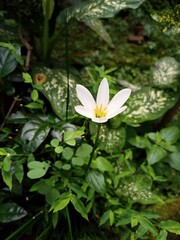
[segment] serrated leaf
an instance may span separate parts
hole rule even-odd
[[[88,217],[86,209],[82,201],[79,199],[74,195],[73,195],[71,199],[71,201],[73,205],[77,212],[78,211],[81,215],[81,216],[87,220],[88,220]]]
[[[86,180],[93,189],[98,192],[103,193],[106,191],[106,186],[104,176],[102,173],[96,170],[93,170],[89,171],[86,177]]]
[[[26,216],[27,215],[27,211],[23,208],[15,203],[4,203],[0,204],[0,222],[4,223],[13,222],[11,221],[16,221]]]

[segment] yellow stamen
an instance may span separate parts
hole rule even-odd
[[[106,107],[103,107],[102,104],[99,106],[96,105],[95,112],[95,117],[100,118],[102,118],[106,116]]]

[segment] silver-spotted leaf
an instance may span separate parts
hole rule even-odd
[[[65,71],[64,70],[56,69],[52,69],[45,67],[41,68],[38,68],[34,69],[34,83],[39,87],[40,85],[39,89],[42,93],[49,101],[55,114],[60,118],[65,118],[66,114],[67,100],[67,75]],[[77,82],[77,78],[74,76],[70,74],[69,79],[69,106],[68,110],[71,115],[75,114],[74,106],[79,104],[79,102],[76,95],[75,88]]]
[[[179,83],[178,81],[180,77],[180,63],[175,60],[174,58],[170,57],[163,57],[155,63],[154,67],[152,67],[152,80],[154,85],[162,88],[176,88]]]
[[[139,126],[139,124],[143,122],[157,119],[163,116],[169,109],[173,107],[176,102],[178,98],[178,93],[173,91],[167,90],[163,90],[148,87],[141,89],[133,93],[126,104],[127,105],[127,109],[119,116],[122,117],[122,121],[130,125],[135,126]]]

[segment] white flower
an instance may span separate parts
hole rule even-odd
[[[76,89],[77,95],[82,105],[76,106],[75,105],[75,110],[80,114],[88,118],[91,118],[93,122],[103,123],[108,121],[108,119],[112,118],[122,112],[126,109],[126,106],[122,106],[127,100],[129,97],[131,93],[131,89],[127,88],[124,89],[120,91],[114,96],[110,102],[109,101],[109,86],[108,82],[106,78],[104,78],[101,82],[99,86],[97,96],[95,101],[92,95],[88,89],[83,86],[79,84],[76,85]]]

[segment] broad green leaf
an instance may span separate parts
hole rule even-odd
[[[50,130],[50,127],[47,125],[46,120],[47,120],[46,117],[41,117],[43,118],[29,120],[23,127],[21,132],[21,136],[20,136],[23,148],[26,153],[31,153],[35,151],[45,139],[47,136]]]
[[[77,212],[78,211],[81,215],[81,216],[87,220],[88,220],[88,217],[86,209],[82,201],[74,195],[73,195],[71,199],[71,201],[73,205]]]
[[[45,187],[48,189],[45,193],[46,202],[50,204],[51,206],[58,198],[59,200],[60,195],[59,191],[55,188],[53,188],[49,186],[47,187],[49,188]]]
[[[114,45],[110,36],[103,25],[102,21],[98,19],[89,19],[85,21],[85,24],[88,26],[100,36],[109,46],[113,48],[114,46]]]
[[[0,148],[0,156],[6,156],[7,154],[6,150],[4,148]]]
[[[166,240],[168,235],[167,231],[163,229],[162,229],[159,233],[156,239],[157,240]]]
[[[4,170],[3,168],[1,171],[3,180],[7,186],[8,186],[11,191],[12,189],[12,176],[10,170],[9,172],[5,171]]]
[[[100,131],[98,143],[98,148],[105,151],[109,153],[118,153],[123,147],[125,143],[126,135],[126,133],[125,128],[122,127],[114,129],[110,128],[105,125],[102,125]],[[90,130],[92,135],[96,134],[97,130],[97,124],[94,124],[92,121],[90,124]]]
[[[63,166],[62,164],[62,169],[66,170],[70,170],[71,169],[71,165],[69,164],[64,164]]]
[[[163,159],[166,155],[166,151],[162,148],[161,147],[156,145],[152,145],[152,147],[148,150],[147,151],[147,160],[150,165],[155,164],[157,162],[158,162]]]
[[[56,212],[61,210],[65,208],[69,203],[72,197],[73,196],[69,193],[65,193],[61,194],[57,201],[52,205],[50,210],[53,210],[53,212]]]
[[[139,221],[139,216],[135,216],[137,215],[131,217],[131,226],[132,228],[138,225]]]
[[[157,236],[158,232],[155,226],[155,224],[154,226],[152,222],[151,224],[151,220],[150,222],[147,218],[143,217],[139,217],[139,222],[143,227],[149,231],[155,236]]]
[[[101,156],[99,156],[99,157],[95,159],[92,163],[92,167],[95,167],[102,172],[107,171],[107,172],[111,172],[115,170],[114,169],[111,163],[105,158]]]
[[[179,234],[180,234],[180,223],[173,220],[168,220],[164,221],[161,221],[159,225],[160,225],[160,227],[172,233]]]
[[[180,130],[179,128],[175,126],[170,126],[172,127],[163,128],[160,132],[160,137],[165,141],[170,142],[168,143],[173,144],[177,142],[177,141],[180,137]]]
[[[118,116],[121,120],[127,124],[134,126],[138,126],[143,122],[158,119],[162,116],[177,102],[178,98],[178,93],[171,90],[163,90],[147,87],[145,87],[139,90],[138,90],[132,94],[126,103],[127,107],[127,109]]]
[[[60,13],[58,20],[57,20],[60,25],[64,22],[68,22],[71,18],[75,18],[79,21],[86,21],[90,19],[105,18],[109,18],[113,17],[121,10],[127,8],[131,8],[135,9],[141,5],[144,1],[145,0],[133,0],[135,1],[129,0],[118,0],[114,1],[110,0],[88,0],[84,1],[79,1],[66,9]]]
[[[92,146],[86,143],[82,143],[78,148],[76,152],[76,156],[80,158],[89,157],[90,157],[90,155],[92,151]]]
[[[27,176],[31,179],[35,179],[40,178],[44,176],[46,174],[47,170],[42,168],[37,168],[39,169],[33,169],[28,171]]]
[[[83,166],[84,165],[84,161],[83,158],[79,157],[73,157],[72,160],[72,164],[78,166]]]
[[[109,212],[109,216],[110,226],[112,226],[114,222],[115,218],[114,220],[114,213],[111,209]]]
[[[45,166],[44,162],[36,161],[32,161],[28,163],[28,168],[33,169],[38,169],[46,167]]]
[[[59,146],[55,148],[55,152],[58,154],[62,153],[63,151],[63,147],[61,146]]]
[[[53,146],[54,147],[58,147],[59,145],[59,140],[57,139],[52,139],[50,143],[52,147]]]
[[[3,161],[3,170],[7,172],[11,171],[10,170],[11,164],[11,155],[9,154],[7,154],[7,157],[6,155]]]
[[[33,109],[42,109],[43,107],[42,103],[35,102],[31,102],[31,103],[24,105],[28,108]]]
[[[23,164],[18,162],[15,164],[15,175],[16,179],[20,182],[18,183],[22,183],[23,177],[24,177],[24,173]]]
[[[170,57],[164,57],[160,59],[159,59],[152,68],[151,70],[152,74],[152,80],[154,85],[158,87],[165,88],[175,88],[177,87],[179,83],[180,71],[180,63],[175,60],[174,58]]]
[[[27,215],[27,211],[23,208],[15,203],[11,202],[13,203],[4,203],[0,204],[0,222],[5,223],[6,223],[19,220]]]
[[[82,188],[78,185],[74,183],[69,183],[69,188],[74,192],[77,194],[78,198],[85,197],[86,198],[87,197],[85,193]]]
[[[103,193],[106,191],[106,185],[104,175],[100,172],[96,170],[93,170],[89,171],[86,177],[86,180],[93,189],[98,192]]]
[[[33,101],[37,101],[37,100],[39,96],[38,91],[36,89],[32,89],[34,90],[31,92],[31,97]]]
[[[73,149],[69,147],[66,147],[63,149],[62,156],[67,160],[71,159],[74,153]]]
[[[168,162],[169,165],[173,168],[179,171],[180,171],[180,152],[174,152],[176,153],[171,153],[169,156],[170,158]]]
[[[109,220],[109,216],[110,210],[106,211],[105,211],[101,217],[100,220],[100,226],[104,224]]]
[[[1,65],[0,72],[0,79],[6,76],[12,72],[13,71],[14,71],[17,65],[17,62],[12,53],[10,49],[4,47],[0,47],[0,67]]]
[[[53,110],[57,116],[61,119],[63,119],[66,117],[67,97],[67,74],[64,70],[57,68],[37,67],[31,70],[33,70],[33,78],[35,86],[39,88],[40,87],[39,91],[47,98],[51,105]],[[75,91],[76,83],[80,80],[75,76],[71,74],[69,76],[69,95],[70,99],[68,109],[69,115],[75,116],[73,115],[77,112],[75,112],[74,106],[78,105],[79,101],[76,94],[76,89]]]

